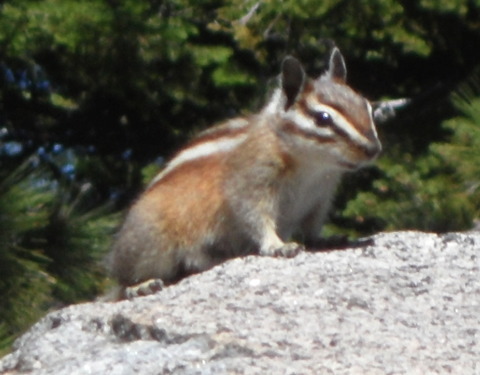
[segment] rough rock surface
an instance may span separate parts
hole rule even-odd
[[[252,257],[233,260],[167,288],[155,295],[117,303],[90,303],[72,306],[50,314],[40,321],[16,342],[15,350],[0,361],[1,374],[309,374],[480,374],[480,233],[438,235],[413,232],[379,234],[373,237],[374,244],[359,248],[317,253],[302,253],[292,259]]]

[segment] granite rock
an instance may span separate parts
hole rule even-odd
[[[453,233],[440,235],[417,232],[395,232],[375,235],[368,245],[329,252],[304,252],[291,259],[253,256],[231,260],[208,271],[190,277],[151,296],[113,303],[95,302],[71,306],[49,314],[16,341],[13,352],[0,360],[0,374],[122,374],[459,374],[480,374],[480,233]]]

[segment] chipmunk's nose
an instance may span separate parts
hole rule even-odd
[[[376,140],[365,147],[365,155],[368,157],[373,159],[374,158],[378,156],[382,149],[381,143],[376,139]]]

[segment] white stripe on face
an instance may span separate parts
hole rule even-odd
[[[358,144],[363,145],[368,145],[372,142],[359,132],[352,123],[345,118],[342,114],[335,109],[327,105],[322,104],[317,101],[312,97],[308,97],[307,100],[307,105],[312,111],[317,112],[324,112],[328,113],[331,117],[333,121],[333,125],[342,130],[342,132],[346,133],[352,141]],[[372,119],[370,113],[371,128],[374,128]]]
[[[289,120],[297,126],[304,131],[311,133],[313,132],[321,136],[321,137],[332,138],[336,135],[330,128],[326,127],[320,127],[312,125],[314,121],[310,116],[302,112],[298,111],[291,111],[284,117]]]
[[[373,110],[371,105],[369,101],[368,100],[366,101],[369,115],[369,118],[372,125],[371,127],[375,138],[378,138],[378,133],[377,135],[376,127],[374,123],[373,116]]]

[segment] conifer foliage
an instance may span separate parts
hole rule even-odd
[[[0,306],[1,319],[0,332],[0,343],[7,344],[14,335],[39,318],[49,309],[77,301],[91,299],[102,291],[104,281],[101,265],[101,259],[110,240],[116,220],[107,207],[101,206],[94,208],[88,206],[88,185],[77,188],[70,183],[66,184],[62,178],[55,178],[50,166],[35,155],[27,159],[13,170],[2,175],[0,186],[0,265],[1,272],[0,289],[3,296]]]

